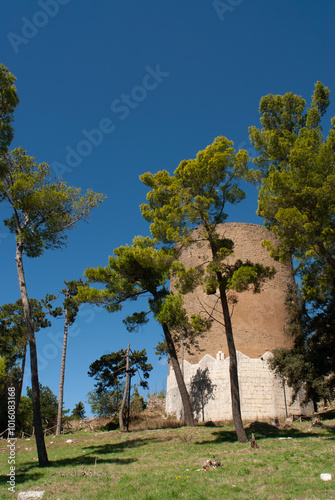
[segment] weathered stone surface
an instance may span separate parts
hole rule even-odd
[[[165,407],[166,403],[165,401],[165,397],[160,397],[150,396],[149,395],[148,400],[146,407],[146,414],[153,415],[164,415],[165,413]]]
[[[39,499],[43,498],[43,497],[45,493],[44,491],[38,491],[30,490],[30,491],[18,493],[18,500],[32,500]]]
[[[250,358],[237,350],[239,382],[242,418],[246,421],[286,417],[286,404],[289,415],[313,414],[313,405],[302,406],[300,397],[291,405],[292,390],[285,385],[285,393],[282,380],[276,378],[270,370],[266,359],[270,353],[258,358]],[[200,421],[232,420],[229,371],[229,357],[219,360],[207,355],[198,363],[194,364],[184,361],[184,376],[189,394],[194,394],[197,401],[192,400],[195,417]],[[182,415],[182,405],[173,369],[170,367],[167,383],[166,410],[167,414],[175,414],[179,420]]]

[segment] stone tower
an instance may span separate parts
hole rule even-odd
[[[288,414],[303,414],[312,412],[312,406],[302,407],[299,398],[291,405],[291,390],[285,385],[284,381],[274,377],[268,366],[268,359],[272,356],[271,352],[277,347],[290,347],[290,341],[285,334],[285,324],[286,318],[285,301],[288,284],[293,282],[291,266],[274,261],[261,243],[265,239],[275,241],[271,232],[256,224],[236,223],[226,223],[219,226],[217,230],[221,237],[234,240],[234,255],[228,258],[228,263],[232,264],[239,259],[276,267],[276,276],[264,284],[261,293],[255,295],[251,290],[235,294],[238,302],[230,306],[235,345],[237,352],[242,418],[246,420],[262,419],[272,417],[284,417]],[[196,419],[202,420],[232,420],[231,410],[228,349],[224,330],[223,319],[217,294],[207,295],[200,285],[194,292],[187,294],[184,298],[185,308],[189,314],[203,312],[210,313],[215,320],[210,329],[203,338],[199,338],[199,350],[183,353],[183,359],[179,353],[185,380],[191,399]],[[180,257],[186,268],[196,266],[211,259],[210,249],[207,242],[196,242],[183,250]],[[181,417],[182,406],[173,370],[170,365],[167,383],[166,411]],[[200,229],[196,229],[192,234],[193,239],[197,241]]]

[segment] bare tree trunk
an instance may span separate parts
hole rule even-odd
[[[128,389],[128,396],[127,413],[127,432],[129,432],[130,416],[131,397],[131,374],[128,369],[129,378]]]
[[[243,426],[241,411],[238,375],[237,359],[232,326],[227,297],[225,284],[223,276],[221,272],[217,271],[216,274],[219,285],[219,291],[225,327],[225,331],[229,354],[229,363],[230,385],[231,393],[232,415],[237,437],[239,442],[247,442],[248,440],[245,430]],[[212,255],[214,262],[217,258],[217,249],[216,244],[209,228],[207,226],[206,228],[212,253]]]
[[[31,379],[32,389],[33,413],[33,421],[39,464],[41,466],[47,466],[49,463],[45,445],[44,437],[41,418],[40,403],[39,381],[38,376],[38,366],[35,333],[32,325],[30,309],[25,279],[22,255],[22,244],[19,239],[17,242],[15,261],[16,261],[19,285],[21,296],[30,350]]]
[[[219,288],[224,320],[225,325],[225,329],[228,347],[230,364],[229,365],[231,396],[232,412],[233,420],[237,436],[239,442],[247,442],[248,440],[243,424],[241,413],[239,388],[237,362],[237,359],[232,327],[226,292],[225,288],[222,284],[223,278],[221,273],[217,273],[219,283],[221,282]]]
[[[129,376],[129,354],[130,344],[128,344],[126,351],[126,378],[124,392],[122,401],[121,406],[119,412],[119,426],[121,431],[124,432],[126,431],[123,420],[123,414],[127,399],[128,388]]]
[[[194,426],[193,412],[191,406],[188,392],[187,391],[182,372],[181,371],[174,344],[168,327],[166,324],[162,324],[162,326],[168,349],[170,359],[175,375],[183,406],[183,415],[184,423],[188,426]]]
[[[60,375],[59,391],[58,408],[56,434],[58,437],[61,433],[62,422],[63,400],[64,383],[65,375],[66,349],[67,350],[68,326],[68,312],[65,308],[65,314],[64,335],[63,342],[62,357]],[[66,293],[66,299],[69,295],[68,289]]]
[[[162,326],[166,342],[170,360],[174,371],[179,391],[181,398],[183,409],[183,423],[189,426],[194,426],[194,422],[193,413],[188,392],[187,391],[182,372],[180,366],[172,337],[168,326],[166,323],[162,323]],[[158,293],[156,289],[152,289],[154,290],[150,290],[157,304],[161,301]]]

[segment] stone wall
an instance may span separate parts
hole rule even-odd
[[[238,352],[238,367],[242,413],[243,418],[248,420],[286,417],[284,391],[282,381],[275,378],[269,369],[267,360],[275,348],[291,346],[291,341],[285,334],[286,313],[285,302],[288,284],[293,282],[291,265],[282,264],[274,261],[261,243],[265,239],[275,241],[271,232],[259,225],[239,223],[228,223],[218,226],[220,237],[234,240],[234,256],[228,257],[228,263],[232,264],[238,259],[275,267],[277,272],[274,278],[264,283],[261,293],[255,294],[251,291],[236,293],[237,303],[230,306],[235,345]],[[185,381],[192,399],[194,412],[199,420],[231,420],[232,416],[231,412],[228,351],[218,294],[207,295],[200,285],[195,291],[184,296],[185,307],[188,313],[210,313],[216,320],[203,338],[199,338],[199,349],[192,348],[191,353],[184,352],[183,368]],[[197,228],[192,234],[195,243],[183,250],[179,260],[187,267],[194,267],[211,260],[210,248],[207,242],[201,241],[201,228]],[[172,367],[170,365],[167,383],[166,412],[181,417],[181,402]],[[291,390],[286,387],[286,398],[289,414],[303,414],[311,412],[311,407],[303,408],[299,400],[291,406]],[[177,353],[181,362],[181,352]],[[173,280],[170,288],[174,290]]]
[[[148,399],[146,406],[146,413],[151,415],[155,415],[159,414],[160,415],[164,415],[165,413],[166,401],[165,397],[149,396]]]
[[[284,389],[283,381],[275,377],[268,367],[268,359],[273,355],[268,351],[258,358],[251,358],[237,351],[238,368],[241,404],[242,419],[246,421],[263,420],[276,417],[284,419],[287,415],[310,415],[314,412],[312,403],[306,406],[301,404],[302,396],[298,397],[295,402],[291,405],[292,391],[286,384]],[[183,365],[185,382],[190,396],[195,418],[199,421],[232,421],[229,373],[229,360],[220,350],[215,359],[207,353],[197,364],[192,364],[185,360]],[[179,420],[182,416],[182,405],[173,369],[170,367],[167,383],[166,412],[170,414],[175,414]]]

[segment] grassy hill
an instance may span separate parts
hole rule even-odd
[[[46,441],[51,466],[39,469],[34,439],[18,439],[16,443],[16,491],[45,490],[44,500],[88,499],[92,500],[117,499],[188,499],[197,500],[220,499],[335,499],[335,430],[334,421],[325,421],[322,426],[311,426],[311,422],[295,422],[291,429],[281,430],[264,423],[252,423],[247,430],[249,437],[253,432],[260,449],[254,449],[248,444],[237,443],[232,426],[212,427],[179,428],[133,431],[129,433],[122,433],[117,430],[106,432],[79,432],[58,437],[47,436]],[[18,497],[7,491],[8,455],[7,440],[0,440],[0,469],[2,482],[1,499]],[[200,470],[206,460],[215,458],[221,462],[222,466],[213,470]],[[332,473],[332,480],[327,482],[321,480],[320,473]],[[72,438],[72,443],[65,442]]]

